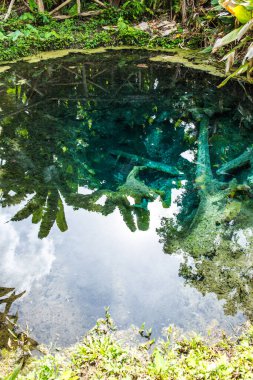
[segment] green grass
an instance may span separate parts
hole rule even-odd
[[[134,27],[124,19],[124,12],[109,9],[102,14],[87,20],[82,20],[78,18],[68,19],[64,21],[55,21],[49,17],[45,16],[43,20],[35,18],[29,14],[16,18],[11,19],[6,23],[0,21],[0,61],[4,61],[13,60],[44,51],[56,50],[72,48],[89,49],[103,47],[129,45],[143,47],[156,47],[171,48],[177,46],[181,42],[181,38],[167,37],[163,37],[151,38],[149,34]]]
[[[49,354],[40,359],[32,359],[17,376],[17,380],[54,380],[101,379],[142,379],[173,380],[196,380],[209,379],[207,380],[253,379],[253,326],[247,327],[241,336],[233,340],[229,338],[224,334],[212,344],[197,335],[190,338],[176,338],[172,329],[168,329],[168,337],[156,344],[154,349],[149,348],[154,346],[152,340],[134,347],[124,344],[115,338],[114,325],[108,312],[105,319],[98,320],[96,325],[84,338],[82,342],[69,349],[61,351],[53,356]],[[3,380],[11,379],[7,377]]]

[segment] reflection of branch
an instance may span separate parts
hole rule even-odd
[[[30,86],[30,88],[41,96],[44,96],[44,94],[33,85],[26,79],[25,79],[25,83],[26,83],[29,88]],[[21,80],[25,78],[23,78],[21,76],[17,74],[17,78],[21,79]]]
[[[227,174],[248,164],[249,164],[252,159],[253,153],[253,148],[248,148],[246,151],[239,156],[232,160],[222,165],[217,171],[217,173],[218,175]]]
[[[42,100],[37,102],[30,105],[28,105],[24,107],[23,107],[17,111],[10,113],[8,113],[8,117],[11,116],[13,116],[26,111],[30,109],[39,105],[39,104],[48,102],[51,99],[44,99]],[[0,120],[6,117],[4,116],[3,115],[0,119]]]
[[[114,156],[126,158],[132,162],[143,165],[147,168],[153,169],[162,172],[166,173],[172,176],[180,176],[180,174],[176,167],[173,167],[169,165],[159,162],[152,161],[143,157],[132,154],[125,152],[117,150],[112,150],[110,153]]]
[[[88,82],[92,85],[102,90],[107,93],[108,92],[105,88],[100,85],[99,85],[92,81],[88,79],[87,78],[87,82]]]
[[[82,70],[82,80],[84,92],[84,94],[87,98],[89,95],[88,87],[87,85],[87,81],[86,70],[85,65],[83,65]]]

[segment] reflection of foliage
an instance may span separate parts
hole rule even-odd
[[[39,69],[28,75],[25,66],[23,72],[7,76],[8,88],[3,96],[3,109],[6,116],[1,119],[2,132],[1,147],[1,184],[2,192],[1,203],[3,207],[18,204],[28,198],[26,205],[12,218],[15,222],[32,216],[32,223],[40,223],[39,237],[47,236],[55,221],[62,232],[68,229],[64,214],[64,201],[75,208],[83,208],[107,215],[118,208],[129,228],[133,231],[137,228],[145,230],[149,227],[148,203],[159,195],[168,201],[172,183],[169,184],[160,167],[169,167],[173,156],[162,158],[159,149],[161,142],[165,144],[173,140],[175,135],[182,134],[183,129],[173,130],[162,139],[168,118],[163,105],[159,111],[155,100],[154,77],[133,65],[127,79],[124,74],[126,60],[121,56],[118,69],[111,72],[101,64],[82,64],[81,60],[43,65]],[[145,157],[140,179],[136,163],[132,158],[137,151],[139,156]],[[111,153],[113,149],[129,152],[130,158],[116,157]],[[78,193],[80,187],[85,187],[91,190],[92,194],[83,195]],[[145,163],[151,159],[159,164],[157,168],[150,168]],[[101,206],[97,203],[102,196],[106,197],[105,205]],[[183,143],[174,150],[186,149],[187,143]],[[111,107],[115,101],[117,106],[112,114]],[[130,204],[129,195],[134,199],[135,205]],[[156,122],[155,118],[160,115],[161,120]],[[120,86],[117,81],[120,74]]]
[[[41,222],[39,234],[40,238],[46,237],[49,233],[56,220],[57,225],[62,232],[66,231],[68,227],[65,219],[64,208],[60,195],[57,189],[53,188],[48,194],[35,194],[29,202],[11,219],[14,221],[20,221],[32,215],[32,222],[37,223]]]
[[[208,126],[210,122],[202,109],[202,114],[199,131],[197,168],[195,182],[195,186],[198,190],[198,201],[195,200],[195,210],[186,216],[184,209],[191,200],[191,193],[193,186],[186,186],[181,202],[182,211],[173,219],[165,219],[159,232],[164,244],[165,253],[181,252],[184,258],[180,268],[180,273],[189,284],[193,285],[204,294],[211,292],[216,293],[219,299],[225,299],[226,302],[224,308],[227,313],[233,314],[242,309],[249,318],[253,319],[252,308],[252,301],[253,290],[252,286],[253,242],[253,232],[252,228],[253,218],[252,185],[252,172],[251,161],[247,152],[240,155],[234,151],[228,162],[221,164],[221,157],[217,160],[217,151],[214,159],[220,165],[215,177],[211,166],[209,146]],[[214,144],[211,150],[221,149]],[[247,133],[252,139],[252,131]],[[238,135],[241,131],[232,132]],[[232,135],[228,135],[229,143]],[[247,141],[242,142],[247,146]]]
[[[16,294],[14,288],[6,288],[0,287],[0,304],[5,306],[2,312],[0,312],[0,349],[7,348],[16,348],[22,345],[22,349],[36,346],[36,342],[27,336],[27,334],[21,331],[17,327],[18,314],[13,315],[10,310],[14,302],[18,299],[22,297],[25,292],[20,293]]]
[[[18,70],[14,67],[12,71],[2,74],[2,80],[5,85],[2,91],[1,147],[1,203],[3,207],[26,202],[22,209],[12,218],[16,221],[31,217],[33,223],[40,223],[39,237],[47,236],[55,221],[61,231],[66,231],[67,227],[64,211],[64,202],[75,208],[81,208],[107,215],[118,208],[125,222],[133,232],[137,228],[144,230],[148,229],[149,221],[148,203],[159,195],[165,207],[170,207],[172,188],[180,187],[181,171],[190,182],[194,179],[190,163],[180,157],[181,153],[194,148],[197,131],[198,109],[205,107],[208,116],[229,111],[229,119],[233,109],[233,120],[243,119],[241,113],[233,108],[233,91],[237,94],[239,89],[232,90],[229,99],[221,93],[219,100],[213,90],[205,96],[198,96],[206,87],[204,79],[200,89],[199,75],[184,70],[177,66],[169,70],[161,65],[148,63],[151,69],[146,67],[147,62],[145,54],[134,53],[130,56],[121,52],[118,56],[69,57],[62,60],[37,64],[36,69],[23,63]],[[185,82],[180,80],[185,74],[191,85],[191,90],[186,93]],[[80,194],[80,188],[90,189],[91,194]],[[243,109],[244,96],[242,93],[240,110]],[[103,195],[106,199],[104,205],[99,204]],[[226,158],[227,149],[221,156]],[[133,198],[133,205],[128,197]]]

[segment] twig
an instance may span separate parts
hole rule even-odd
[[[107,7],[104,3],[99,0],[94,0],[92,1],[104,8],[108,8]]]
[[[80,13],[81,14],[70,16],[72,15],[58,15],[53,17],[54,19],[58,19],[61,20],[73,18],[78,16],[79,17],[86,17],[95,16],[100,14],[103,13],[103,10],[99,10],[97,11],[92,11]]]
[[[30,12],[34,13],[30,8],[26,1],[24,0],[22,0],[23,4],[28,8]]]
[[[4,18],[4,21],[6,21],[9,17],[11,13],[15,0],[11,0],[11,1],[8,8],[7,12]]]
[[[58,11],[65,6],[71,2],[73,0],[65,0],[64,2],[55,8],[50,12],[48,13],[51,15]]]

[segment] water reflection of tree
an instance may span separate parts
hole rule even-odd
[[[0,287],[0,303],[1,307],[0,316],[0,349],[7,348],[17,347],[21,345],[23,349],[31,348],[36,346],[36,342],[34,340],[27,336],[27,334],[19,329],[17,325],[18,319],[18,314],[13,314],[11,311],[14,302],[19,299],[23,296],[25,292],[17,294],[16,293],[14,288],[10,288]]]
[[[176,252],[182,255],[183,259],[180,269],[180,275],[185,278],[187,283],[197,288],[203,294],[211,292],[215,293],[219,299],[225,300],[224,309],[226,313],[232,315],[241,310],[252,320],[253,274],[253,235],[252,166],[249,145],[253,138],[252,131],[246,124],[237,129],[230,125],[228,120],[224,120],[222,143],[215,137],[221,133],[221,125],[218,129],[208,128],[212,123],[202,108],[202,113],[199,130],[198,143],[197,165],[195,182],[186,184],[184,193],[178,201],[181,205],[181,209],[178,215],[170,219],[164,219],[162,227],[158,231],[164,244],[165,252],[171,254]],[[230,145],[233,140],[238,141],[235,147]],[[194,191],[195,197],[191,196]]]
[[[157,78],[148,71],[132,66],[128,73],[121,69],[126,63],[122,58],[116,67],[111,66],[110,70],[102,64],[67,62],[43,65],[31,74],[25,70],[8,76],[9,86],[3,93],[3,111],[9,115],[1,119],[1,151],[1,170],[2,206],[16,205],[30,197],[27,203],[12,219],[18,221],[32,216],[33,223],[40,223],[39,237],[46,237],[55,222],[62,231],[66,231],[67,225],[64,213],[64,201],[75,208],[82,208],[107,215],[118,208],[129,228],[133,231],[137,228],[145,231],[149,225],[148,203],[158,196],[162,198],[165,206],[169,207],[171,187],[180,185],[178,181],[172,182],[172,178],[179,178],[179,172],[174,167],[174,161],[182,151],[188,148],[189,144],[181,138],[177,147],[171,147],[166,157],[162,157],[161,144],[169,143],[178,136],[183,137],[183,130],[173,128],[164,138],[164,133],[169,116],[167,110],[168,104],[157,105],[161,96],[162,87],[158,99],[155,89]],[[78,188],[84,186],[91,190],[92,194],[78,194]],[[106,199],[104,206],[98,203],[99,199],[105,195]],[[121,150],[117,155],[114,150]],[[133,204],[129,198],[133,197]]]
[[[106,215],[118,208],[129,228],[133,231],[137,228],[145,231],[149,225],[148,203],[160,195],[164,205],[169,208],[172,188],[181,186],[180,170],[191,184],[194,178],[194,172],[189,163],[181,158],[180,154],[189,149],[195,149],[198,120],[198,109],[205,107],[205,117],[217,112],[242,116],[233,107],[233,100],[223,95],[218,98],[212,89],[208,89],[209,77],[200,83],[198,75],[177,66],[170,69],[160,65],[147,63],[146,58],[137,53],[132,55],[122,53],[114,59],[108,56],[69,58],[62,60],[37,64],[36,68],[22,64],[11,72],[3,74],[4,87],[2,91],[2,102],[1,107],[4,115],[1,121],[1,167],[0,171],[2,195],[1,200],[2,206],[18,204],[22,201],[28,202],[12,219],[18,221],[31,216],[33,223],[40,223],[39,237],[46,237],[55,222],[62,232],[67,230],[67,224],[64,213],[64,202],[76,209],[81,208]],[[79,194],[79,187],[85,187],[91,190],[91,194]],[[102,196],[106,198],[103,205],[100,201]],[[157,167],[148,165],[151,160]],[[186,91],[189,82],[192,88]],[[134,199],[131,203],[129,196]]]

